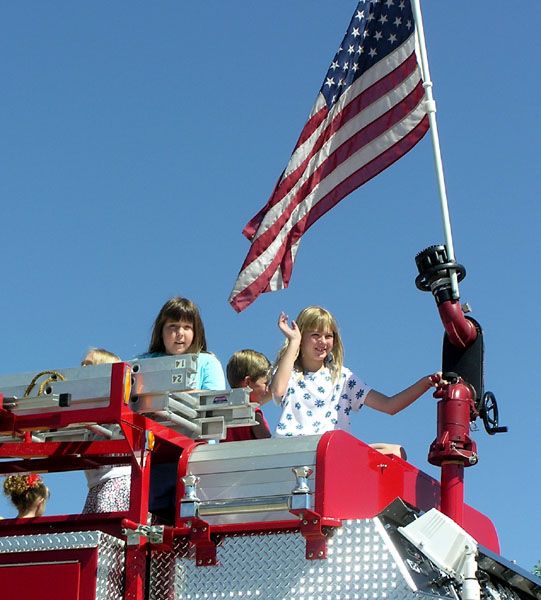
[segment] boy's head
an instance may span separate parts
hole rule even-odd
[[[253,390],[250,396],[250,401],[259,402],[267,392],[271,364],[267,357],[261,353],[250,349],[245,349],[234,353],[228,362],[226,369],[228,382],[231,388],[249,387]]]

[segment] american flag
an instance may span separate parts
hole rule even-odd
[[[389,166],[411,149],[425,134],[429,126],[424,104],[424,90],[415,52],[415,29],[410,0],[360,0],[343,40],[331,63],[308,120],[303,129],[287,166],[267,203],[246,226],[243,233],[252,243],[229,300],[238,313],[251,304],[261,293],[282,289],[288,286],[300,238],[309,227],[347,195]]]

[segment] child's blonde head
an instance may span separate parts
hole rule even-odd
[[[305,308],[300,312],[295,321],[303,338],[307,334],[314,332],[320,333],[329,332],[333,333],[333,343],[332,356],[328,357],[327,365],[334,381],[342,369],[344,358],[344,352],[337,322],[332,314],[324,308],[317,306],[310,306]],[[305,371],[302,359],[302,355],[300,352],[295,362],[295,368],[299,371]],[[286,341],[278,356],[278,361],[287,347],[288,342]]]
[[[117,355],[109,351],[102,348],[90,348],[83,359],[81,363],[82,366],[96,365],[103,364],[111,363],[120,362],[121,360]]]

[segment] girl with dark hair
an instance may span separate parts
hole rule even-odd
[[[198,308],[192,301],[181,297],[174,297],[167,301],[160,310],[155,320],[148,351],[136,357],[138,359],[152,358],[172,355],[197,354],[197,372],[194,390],[225,390],[225,379],[222,366],[214,354],[208,353],[204,327]],[[152,465],[150,477],[150,488],[149,509],[161,523],[174,523],[174,514],[177,467],[176,463],[161,463]]]
[[[225,390],[225,379],[223,369],[219,361],[213,353],[208,353],[204,327],[198,307],[190,300],[180,297],[173,297],[162,306],[155,320],[148,351],[148,352],[135,357],[141,359],[171,355],[198,354],[196,388],[206,390]]]

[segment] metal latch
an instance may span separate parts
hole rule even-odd
[[[150,525],[138,524],[125,518],[122,522],[122,533],[126,536],[128,545],[139,545],[142,537],[146,538],[152,544],[163,544],[164,540],[164,525]]]

